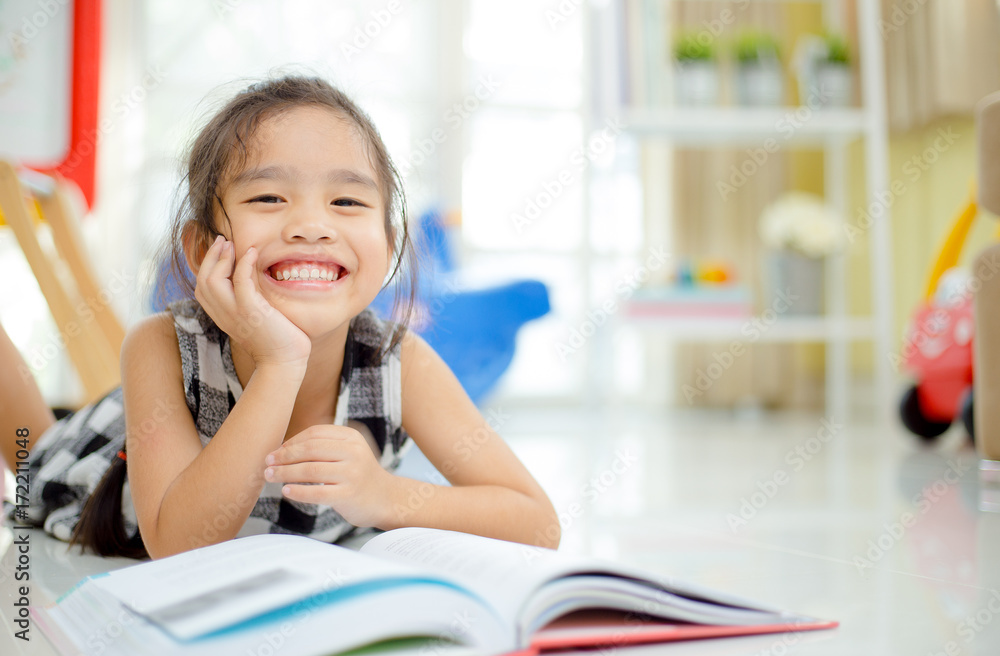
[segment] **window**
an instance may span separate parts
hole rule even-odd
[[[613,169],[609,163],[616,149],[633,148],[613,127],[599,126],[587,135],[585,19],[586,2],[556,19],[550,8],[531,0],[499,3],[488,0],[470,0],[463,48],[467,58],[466,87],[470,89],[488,79],[496,88],[468,120],[462,195],[463,240],[471,266],[485,277],[538,278],[549,287],[552,313],[522,328],[514,361],[498,392],[507,398],[570,399],[584,395],[593,363],[587,357],[601,350],[589,342],[590,330],[583,326],[588,312],[602,304],[613,291],[593,276],[629,266],[642,241],[640,197],[635,173]],[[587,334],[583,345],[573,336],[582,326]]]

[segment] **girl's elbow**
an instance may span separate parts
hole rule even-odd
[[[547,530],[543,536],[542,534],[542,542],[537,545],[551,549],[558,549],[561,539],[561,527],[557,519],[554,524],[550,525],[554,528],[551,530]]]
[[[165,527],[161,526],[161,516],[159,512],[155,516],[144,523],[140,518],[139,527],[143,542],[149,557],[155,561],[164,558],[192,549],[195,545],[186,546],[171,537],[176,537],[176,532],[171,530],[169,526]]]
[[[173,548],[164,540],[154,530],[150,529],[143,531],[140,523],[140,532],[143,543],[149,556],[153,560],[158,560],[175,554],[177,551]]]
[[[159,560],[176,554],[174,551],[170,550],[163,546],[159,545],[154,546],[152,545],[146,545],[147,551],[152,560]]]
[[[211,543],[199,544],[192,540],[187,544],[175,541],[169,541],[161,539],[151,541],[147,544],[144,537],[144,542],[147,552],[152,560],[157,560],[175,555],[203,546],[207,546]]]
[[[541,525],[540,529],[535,531],[534,539],[532,542],[535,546],[539,546],[557,550],[561,540],[561,524],[559,518],[551,504],[546,503],[543,511]]]

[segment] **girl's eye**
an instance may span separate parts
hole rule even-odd
[[[350,207],[364,207],[364,204],[359,201],[353,199],[347,198],[342,198],[334,201],[333,200],[333,204],[337,206]]]
[[[254,203],[277,203],[282,201],[279,197],[272,195],[263,195],[251,199],[247,202]]]

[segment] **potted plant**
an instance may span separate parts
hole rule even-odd
[[[852,105],[853,97],[853,77],[850,58],[850,48],[844,35],[832,32],[827,32],[822,35],[809,35],[803,38],[798,45],[795,58],[798,77],[801,102],[810,106],[846,107]]]
[[[674,57],[677,64],[675,74],[675,99],[678,105],[694,105],[698,106],[713,105],[717,103],[719,94],[719,79],[714,38],[709,32],[687,32],[679,35],[674,46]]]
[[[776,294],[790,292],[792,297],[797,297],[788,310],[789,314],[820,314],[823,306],[824,277],[823,272],[824,258],[840,250],[844,242],[842,219],[819,197],[807,192],[787,192],[764,209],[760,219],[759,232],[767,251],[765,282],[769,299]]]
[[[772,106],[784,104],[784,78],[780,56],[780,45],[773,35],[759,31],[745,31],[736,38],[734,51],[737,64],[736,73],[736,92],[739,103],[748,106]]]
[[[828,32],[822,36],[825,46],[825,56],[819,61],[816,71],[816,80],[820,95],[824,105],[834,107],[846,107],[852,104],[853,79],[850,63],[850,51],[846,38],[839,34]]]

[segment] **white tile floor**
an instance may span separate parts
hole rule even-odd
[[[932,448],[922,448],[895,426],[880,429],[872,420],[839,427],[817,415],[734,414],[721,412],[645,412],[618,413],[512,411],[504,434],[550,494],[564,521],[563,550],[617,559],[842,623],[837,631],[651,648],[658,653],[725,654],[875,654],[879,655],[1000,654],[1000,515],[978,511],[978,459],[957,428]]]
[[[956,432],[932,449],[920,449],[896,427],[880,428],[872,421],[832,427],[819,416],[645,411],[611,413],[502,407],[504,435],[549,492],[564,521],[563,550],[620,560],[826,619],[840,620],[837,631],[719,640],[635,649],[635,653],[766,655],[1000,655],[1000,515],[979,512],[976,456]],[[36,592],[56,597],[83,575],[109,567],[107,561],[65,555],[65,547],[39,536],[32,554]],[[9,579],[0,582],[3,618],[0,654],[16,653],[9,618],[12,601]],[[52,654],[37,631],[27,654]],[[3,573],[13,571],[10,551],[0,563]]]

